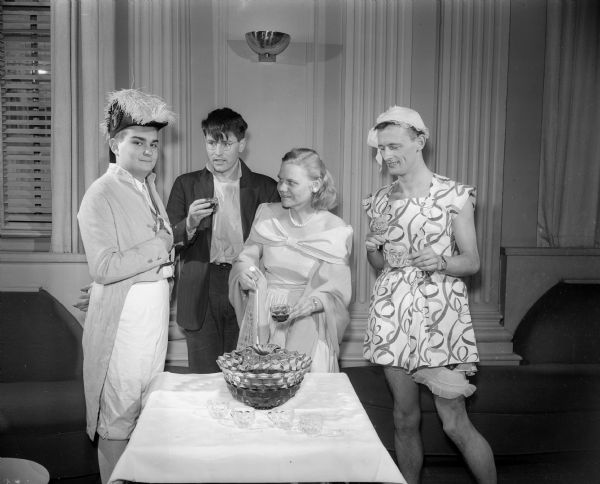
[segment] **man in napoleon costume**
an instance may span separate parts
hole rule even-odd
[[[156,190],[154,168],[158,159],[159,131],[175,118],[161,98],[128,88],[109,95],[102,127],[110,148],[110,164],[105,174],[92,183],[83,198],[78,215],[79,225],[92,281],[83,337],[83,372],[87,419],[87,432],[92,441],[98,433],[98,455],[102,483],[107,482],[135,426],[148,385],[153,376],[163,371],[168,341],[170,279],[173,274],[173,237],[164,206]]]

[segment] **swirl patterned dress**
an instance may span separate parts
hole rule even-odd
[[[405,255],[430,245],[437,254],[448,256],[458,253],[452,230],[452,221],[468,200],[475,204],[475,188],[461,184],[434,173],[427,197],[390,200],[393,184],[381,188],[374,194],[363,200],[363,206],[371,220],[371,231],[385,234],[387,241],[383,249],[385,264],[375,283],[372,295],[363,352],[365,358],[374,363],[400,367],[411,373],[421,368],[460,365],[460,369],[473,370],[479,358],[469,308],[466,285],[460,278],[436,272],[429,272],[407,265]]]

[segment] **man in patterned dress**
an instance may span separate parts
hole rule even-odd
[[[493,455],[489,444],[472,425],[465,409],[465,399],[476,390],[465,377],[474,373],[479,357],[470,316],[466,287],[461,278],[476,273],[480,266],[474,222],[475,189],[431,172],[424,162],[422,152],[429,134],[419,114],[412,109],[395,106],[379,116],[368,137],[368,144],[377,149],[376,159],[380,165],[384,162],[395,182],[381,188],[362,202],[371,221],[371,231],[367,234],[365,243],[368,261],[379,273],[372,295],[363,355],[372,362],[383,365],[386,378],[393,393],[396,454],[401,471],[409,484],[418,483],[423,459],[423,451],[419,428],[420,421],[419,384],[426,385],[432,393],[437,411],[446,433],[457,446],[477,481],[481,483],[496,483],[496,473]]]

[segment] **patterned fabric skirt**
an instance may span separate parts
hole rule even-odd
[[[420,368],[435,367],[477,362],[479,359],[469,309],[466,287],[461,279],[435,272],[428,273],[413,267],[406,267],[396,269],[386,268],[380,275],[375,283],[371,299],[369,315],[363,350],[364,357],[374,363],[400,367],[409,372],[413,372]]]

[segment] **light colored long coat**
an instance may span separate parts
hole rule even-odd
[[[83,335],[83,372],[86,404],[87,434],[94,440],[98,422],[100,395],[105,380],[123,305],[131,285],[137,282],[154,281],[165,278],[159,266],[167,262],[170,256],[163,241],[156,236],[154,219],[144,196],[136,186],[130,173],[111,163],[106,173],[94,182],[85,193],[78,214],[78,220],[91,278],[93,282]],[[147,186],[159,212],[164,219],[168,220],[166,212],[154,185],[155,176],[152,172],[147,178]]]

